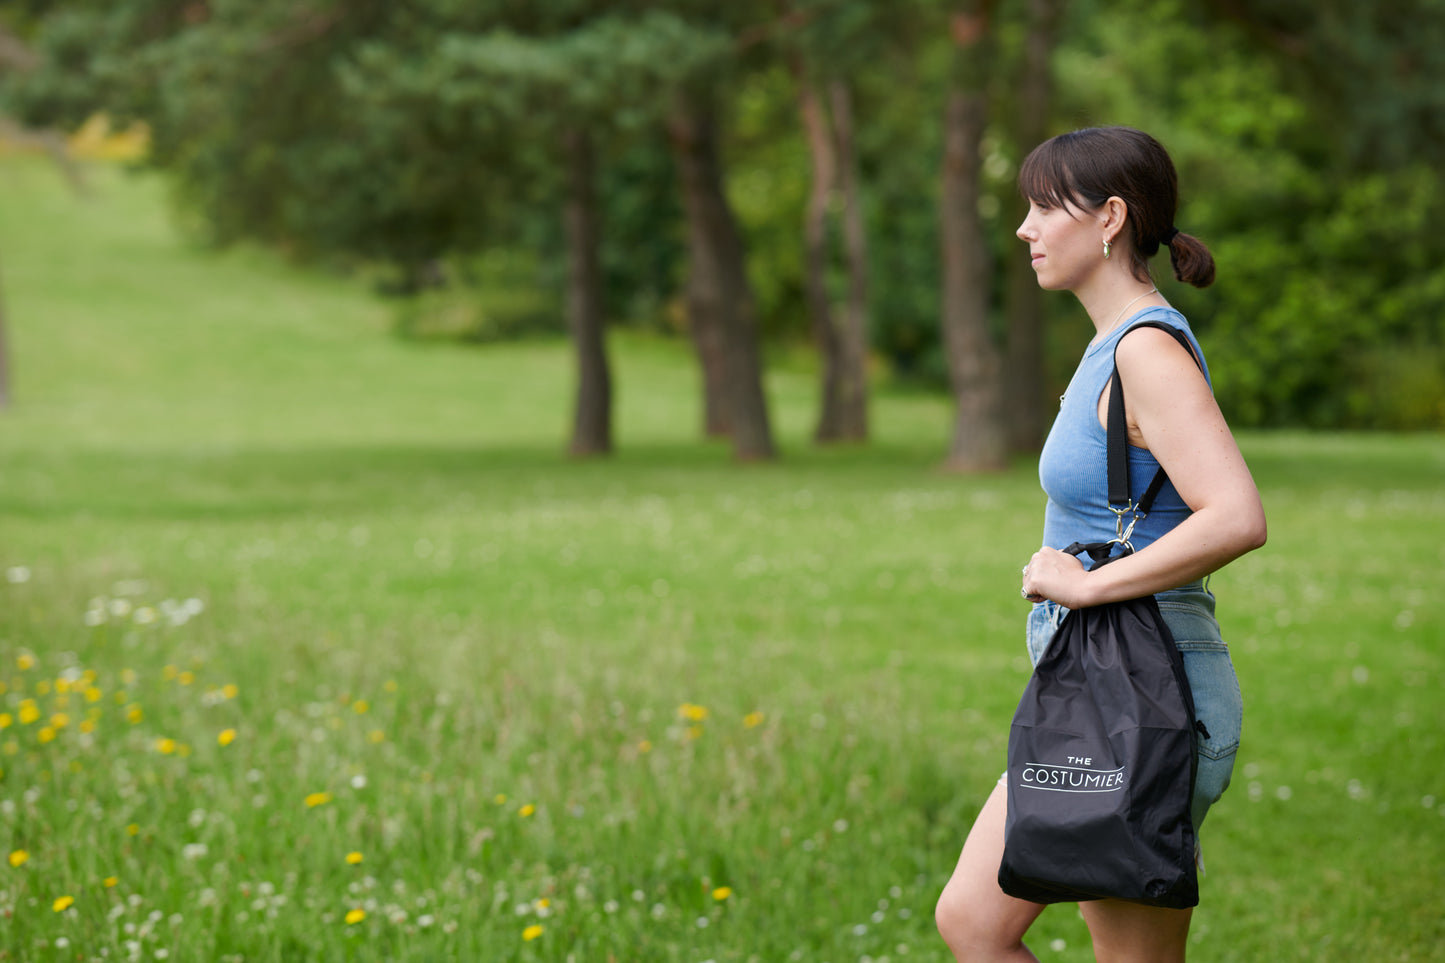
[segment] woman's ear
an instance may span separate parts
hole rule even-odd
[[[1112,243],[1123,229],[1127,221],[1128,211],[1126,202],[1118,196],[1110,196],[1098,210],[1098,214],[1105,237]]]

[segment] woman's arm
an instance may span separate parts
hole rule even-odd
[[[1266,522],[1258,491],[1205,379],[1186,350],[1166,332],[1145,327],[1122,338],[1115,356],[1125,392],[1131,443],[1150,449],[1193,514],[1145,549],[1088,573],[1079,560],[1049,547],[1041,549],[1030,562],[1023,586],[1032,599],[1047,598],[1072,609],[1151,594],[1197,580],[1266,542]]]

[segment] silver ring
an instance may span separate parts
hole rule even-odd
[[[1021,570],[1021,574],[1027,576],[1029,570],[1029,566],[1027,563]]]
[[[1026,589],[1021,586],[1020,591],[1021,597],[1027,600],[1030,596]]]

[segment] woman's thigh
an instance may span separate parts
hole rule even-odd
[[[1007,801],[1006,787],[1001,783],[996,785],[979,814],[966,840],[955,870],[939,898],[936,917],[941,934],[959,959],[967,959],[978,953],[980,958],[1034,960],[1021,944],[1024,935],[1045,906],[1007,896],[998,885],[998,869],[1002,858]]]
[[[1192,910],[1155,907],[1114,900],[1100,900],[1080,904],[1080,910],[1089,928],[1095,959],[1101,963],[1183,963]]]

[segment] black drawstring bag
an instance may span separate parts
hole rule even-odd
[[[1014,716],[1009,739],[1005,844],[997,879],[1005,894],[1039,903],[1116,899],[1182,909],[1198,904],[1194,833],[1190,813],[1196,765],[1194,706],[1182,658],[1152,596],[1069,611],[1039,661]],[[1122,385],[1115,367],[1108,416],[1110,506],[1119,519],[1117,538],[1109,542],[1070,545],[1066,553],[1088,553],[1096,568],[1134,551],[1128,540],[1135,522],[1146,515],[1166,478],[1161,468],[1136,507],[1129,498]],[[1168,331],[1189,348],[1183,336],[1168,326],[1142,323]]]

